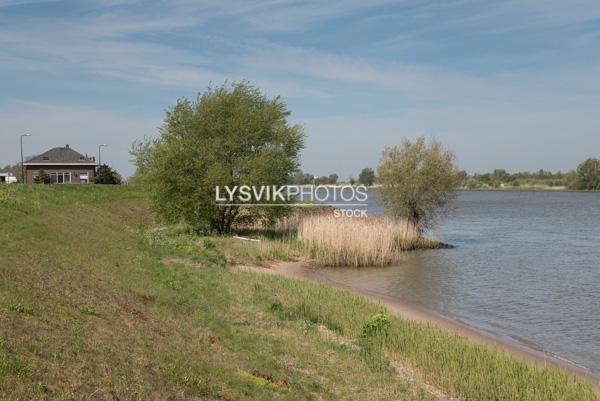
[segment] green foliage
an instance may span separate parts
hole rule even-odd
[[[13,303],[8,306],[8,310],[22,314],[33,315],[34,311],[34,310],[31,306],[23,305],[23,304],[19,302],[17,303]]]
[[[308,185],[313,184],[314,178],[313,174],[306,173],[299,169],[297,169],[290,178],[289,183],[292,185]]]
[[[280,385],[264,378],[251,373],[244,371],[242,371],[239,373],[241,377],[250,382],[255,386],[268,389],[272,391],[279,392],[283,392],[287,391],[287,387]]]
[[[362,328],[361,337],[365,339],[381,338],[386,336],[390,328],[390,321],[387,316],[383,313],[379,313],[374,315],[364,324]]]
[[[0,248],[0,399],[25,400],[111,399],[134,400],[191,399],[257,400],[363,400],[367,399],[421,401],[434,399],[422,390],[423,379],[449,397],[463,400],[564,401],[597,401],[589,383],[557,369],[536,367],[507,354],[433,327],[388,314],[389,325],[377,323],[368,326],[386,327],[384,341],[366,341],[361,337],[367,322],[383,320],[371,318],[381,312],[381,305],[345,290],[286,277],[257,273],[239,268],[221,268],[223,257],[214,258],[219,249],[205,250],[203,242],[183,225],[155,230],[148,228],[150,212],[144,191],[131,186],[5,186],[7,202],[0,207],[0,237],[9,238]],[[35,305],[34,315],[11,311],[7,305]],[[409,380],[389,367],[404,365],[416,374]],[[153,245],[145,242],[148,231],[157,232]],[[164,238],[170,236],[185,244],[183,248]],[[217,247],[227,238],[210,237]],[[277,393],[268,383],[288,389]],[[73,236],[86,237],[87,241],[72,241]]]
[[[157,140],[149,136],[142,139],[138,139],[133,142],[128,153],[132,156],[131,162],[135,165],[136,169],[134,174],[129,183],[136,185],[142,185],[146,183],[149,178],[149,169],[153,148]]]
[[[18,182],[23,182],[22,177],[22,172],[21,163],[19,162],[20,163],[16,163],[13,165],[8,164],[3,167],[0,168],[0,172],[8,172],[12,174],[13,176],[17,178]]]
[[[336,185],[339,177],[336,173],[333,173],[327,176],[320,176],[315,178],[314,180],[314,184],[317,185]]]
[[[502,169],[495,169],[492,173],[474,174],[472,177],[465,172],[461,172],[461,187],[469,189],[480,189],[509,187],[513,188],[526,187],[536,187],[540,188],[547,187],[565,187],[571,189],[579,189],[579,183],[577,178],[577,174],[573,171],[567,173],[563,173],[559,171],[553,172],[541,169],[536,172],[523,172],[509,173]]]
[[[460,174],[454,163],[454,154],[444,148],[439,141],[433,141],[428,145],[423,137],[419,137],[414,142],[408,139],[404,140],[401,146],[388,147],[383,151],[378,169],[379,182],[382,186],[381,191],[381,198],[387,213],[395,218],[401,217],[406,218],[422,233],[428,228],[432,227],[440,213],[444,212],[456,195],[456,189],[460,182]]]
[[[600,159],[594,158],[588,158],[578,166],[576,171],[577,177],[576,185],[577,189],[586,190],[600,190]]]
[[[80,308],[80,312],[85,315],[93,316],[97,316],[98,315],[95,309],[89,306],[84,306]]]
[[[96,175],[92,181],[96,184],[117,185],[121,183],[121,178],[119,174],[109,166],[107,164],[103,164],[97,168]]]
[[[363,168],[359,174],[358,178],[358,182],[363,185],[368,186],[370,186],[374,184],[375,180],[375,171],[371,168]]]
[[[140,174],[150,189],[155,209],[161,218],[169,222],[185,221],[197,231],[230,232],[235,225],[263,220],[272,221],[288,211],[284,208],[244,208],[237,206],[217,206],[214,189],[246,185],[285,185],[293,171],[297,170],[299,153],[304,144],[304,134],[300,126],[289,124],[287,120],[290,112],[278,96],[270,99],[257,88],[246,83],[209,87],[196,101],[180,99],[174,107],[167,112],[159,137],[154,141],[135,146],[133,152]]]
[[[45,170],[40,170],[37,176],[34,177],[34,183],[37,184],[49,184],[50,182],[50,177],[46,172]]]

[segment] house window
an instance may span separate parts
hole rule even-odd
[[[50,174],[49,172],[50,179],[50,183],[55,184],[70,184],[71,182],[70,172],[51,172]]]

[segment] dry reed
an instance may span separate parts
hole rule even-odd
[[[388,265],[398,260],[401,256],[403,251],[420,248],[433,248],[439,246],[439,242],[431,238],[419,236],[417,230],[406,221],[394,221],[389,219],[372,217],[366,218],[352,218],[336,217],[332,215],[306,216],[298,225],[297,236],[312,258],[321,266],[381,266]]]

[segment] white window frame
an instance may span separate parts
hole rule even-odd
[[[69,172],[52,172],[48,173],[50,177],[50,183],[55,184],[71,184],[71,173]],[[58,177],[62,177],[62,182],[59,182]],[[68,181],[64,179],[66,179],[67,177]],[[54,176],[54,181],[53,179]]]

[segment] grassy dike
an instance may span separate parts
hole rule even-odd
[[[145,194],[132,187],[6,186],[0,188],[0,400],[92,399],[107,400],[291,399],[367,400],[375,399],[430,400],[450,395],[463,400],[597,400],[589,385],[556,370],[535,368],[503,354],[431,327],[387,315],[381,306],[341,289],[234,268],[231,261],[294,257],[285,245],[271,244],[262,249],[251,243],[236,245],[223,238],[195,238],[173,227],[156,229]]]

